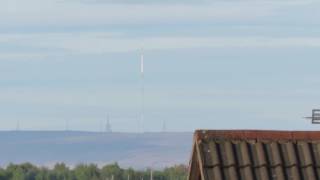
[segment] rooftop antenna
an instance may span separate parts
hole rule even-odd
[[[109,133],[113,132],[112,131],[112,126],[111,128],[109,113],[107,116],[106,132]]]
[[[320,124],[320,109],[313,109],[312,112],[312,116],[310,117],[305,117],[305,119],[310,119],[312,124]]]
[[[140,66],[141,80],[141,107],[140,124],[141,132],[145,131],[144,130],[143,124],[144,122],[144,57],[143,50],[141,50],[140,62]]]
[[[164,119],[162,127],[162,132],[166,132],[167,131],[166,122]]]

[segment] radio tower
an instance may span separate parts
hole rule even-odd
[[[106,132],[108,133],[112,133],[112,126],[111,128],[109,113],[107,116]]]
[[[166,132],[167,131],[166,122],[164,119],[162,127],[162,132]]]
[[[144,55],[142,50],[140,60],[140,65],[141,81],[141,110],[140,125],[141,131],[143,134],[144,130],[143,124],[144,122]]]

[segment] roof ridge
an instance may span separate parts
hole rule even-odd
[[[259,139],[280,140],[278,139],[285,140],[320,140],[320,131],[292,131],[270,130],[196,130],[194,135],[196,140],[197,139],[219,138],[224,139]]]

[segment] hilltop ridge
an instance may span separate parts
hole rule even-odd
[[[184,164],[188,163],[189,156],[191,151],[192,133],[188,132],[158,132],[136,133],[125,133],[121,132],[107,133],[95,132],[73,131],[0,131],[0,142],[1,146],[0,151],[0,164],[3,166],[11,162],[16,163],[29,162],[40,165],[50,166],[57,162],[63,162],[71,166],[81,163],[95,163],[99,165],[103,165],[109,163],[118,162],[122,167],[145,168],[152,166],[159,167],[170,166],[176,164]]]

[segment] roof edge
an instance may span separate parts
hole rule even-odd
[[[202,129],[204,130],[196,130],[194,134],[194,139],[197,140],[208,139],[212,138],[223,139],[251,139],[282,140],[320,140],[320,131],[292,131],[270,130],[208,130]]]

